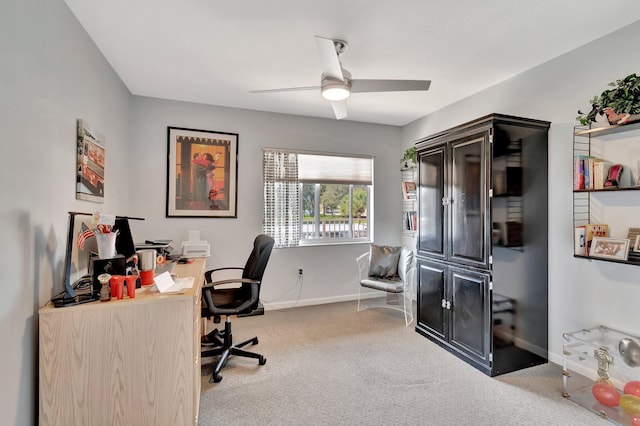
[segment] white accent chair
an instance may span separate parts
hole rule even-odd
[[[358,311],[371,308],[386,308],[400,311],[404,313],[405,323],[407,326],[412,323],[414,318],[413,307],[413,299],[416,265],[414,252],[410,249],[402,247],[398,258],[397,271],[396,275],[390,277],[370,276],[371,266],[371,251],[362,254],[356,258],[359,276]],[[368,297],[362,298],[371,293],[366,290],[371,289],[399,296],[402,300],[394,304],[389,303],[389,298],[385,298],[385,303],[372,303],[372,299]]]

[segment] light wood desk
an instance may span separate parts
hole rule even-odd
[[[177,264],[174,272],[180,277],[194,276],[194,286],[183,294],[169,295],[148,292],[148,286],[137,290],[135,298],[92,303],[55,309],[50,303],[39,310],[39,422],[43,425],[197,425],[200,390],[200,305],[205,259],[196,259],[192,264]]]

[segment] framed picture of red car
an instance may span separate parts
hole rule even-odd
[[[76,199],[104,203],[105,176],[105,138],[86,121],[82,119],[77,119],[77,149],[76,154],[77,158]]]
[[[167,194],[166,217],[194,217],[237,218],[237,176],[238,134],[225,132],[174,127],[168,127]]]

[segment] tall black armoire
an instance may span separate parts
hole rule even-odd
[[[417,331],[442,347],[490,376],[494,376],[547,362],[548,274],[548,230],[547,163],[549,122],[497,114],[492,114],[431,136],[416,143],[419,166],[418,212],[419,220],[417,245],[418,265]]]

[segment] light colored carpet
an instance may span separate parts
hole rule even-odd
[[[415,332],[415,323],[406,327],[401,313],[384,309],[373,309],[357,312],[355,301],[323,305],[295,308],[283,311],[267,311],[264,316],[232,318],[234,339],[238,342],[258,335],[259,345],[245,347],[268,358],[264,367],[251,359],[231,357],[222,372],[223,380],[217,385],[208,382],[214,358],[203,359],[199,425],[475,425],[605,425],[610,423],[563,397],[561,367],[554,364],[547,364],[492,378],[488,377]]]

